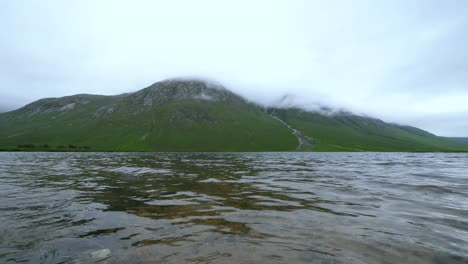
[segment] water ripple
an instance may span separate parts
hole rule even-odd
[[[365,153],[0,153],[0,263],[90,263],[100,254],[106,255],[101,263],[401,263],[468,263],[468,154]]]

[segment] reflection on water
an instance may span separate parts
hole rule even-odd
[[[468,263],[468,156],[463,154],[341,153],[0,153],[0,263],[88,263],[96,261],[100,263],[233,263]]]

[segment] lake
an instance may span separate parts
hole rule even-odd
[[[468,154],[365,153],[5,153],[0,153],[0,263],[157,263],[468,263]]]

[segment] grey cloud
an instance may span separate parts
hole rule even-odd
[[[442,2],[429,0],[400,1],[315,1],[301,0],[217,1],[213,0],[137,1],[55,1],[24,0],[20,1],[1,1],[0,9],[0,107],[12,109],[43,97],[54,97],[80,93],[117,94],[140,89],[160,80],[182,76],[196,76],[215,80],[238,93],[262,104],[276,103],[286,94],[291,96],[287,103],[314,109],[321,106],[342,107],[358,113],[374,116],[388,121],[416,125],[442,135],[468,135],[468,129],[462,122],[468,115],[468,106],[464,100],[468,98],[468,53],[464,50],[468,39],[468,2],[452,0]]]

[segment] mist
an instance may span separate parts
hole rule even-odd
[[[181,1],[1,1],[0,7],[0,111],[15,109],[40,98],[65,96],[80,93],[103,94],[117,94],[139,90],[161,80],[177,77],[197,77],[212,80],[245,97],[261,104],[282,104],[281,98],[287,96],[287,103],[311,109],[321,106],[343,109],[393,122],[417,126],[438,135],[449,136],[468,136],[468,126],[465,121],[468,117],[468,54],[466,50],[468,35],[468,2],[462,1],[288,1]]]

